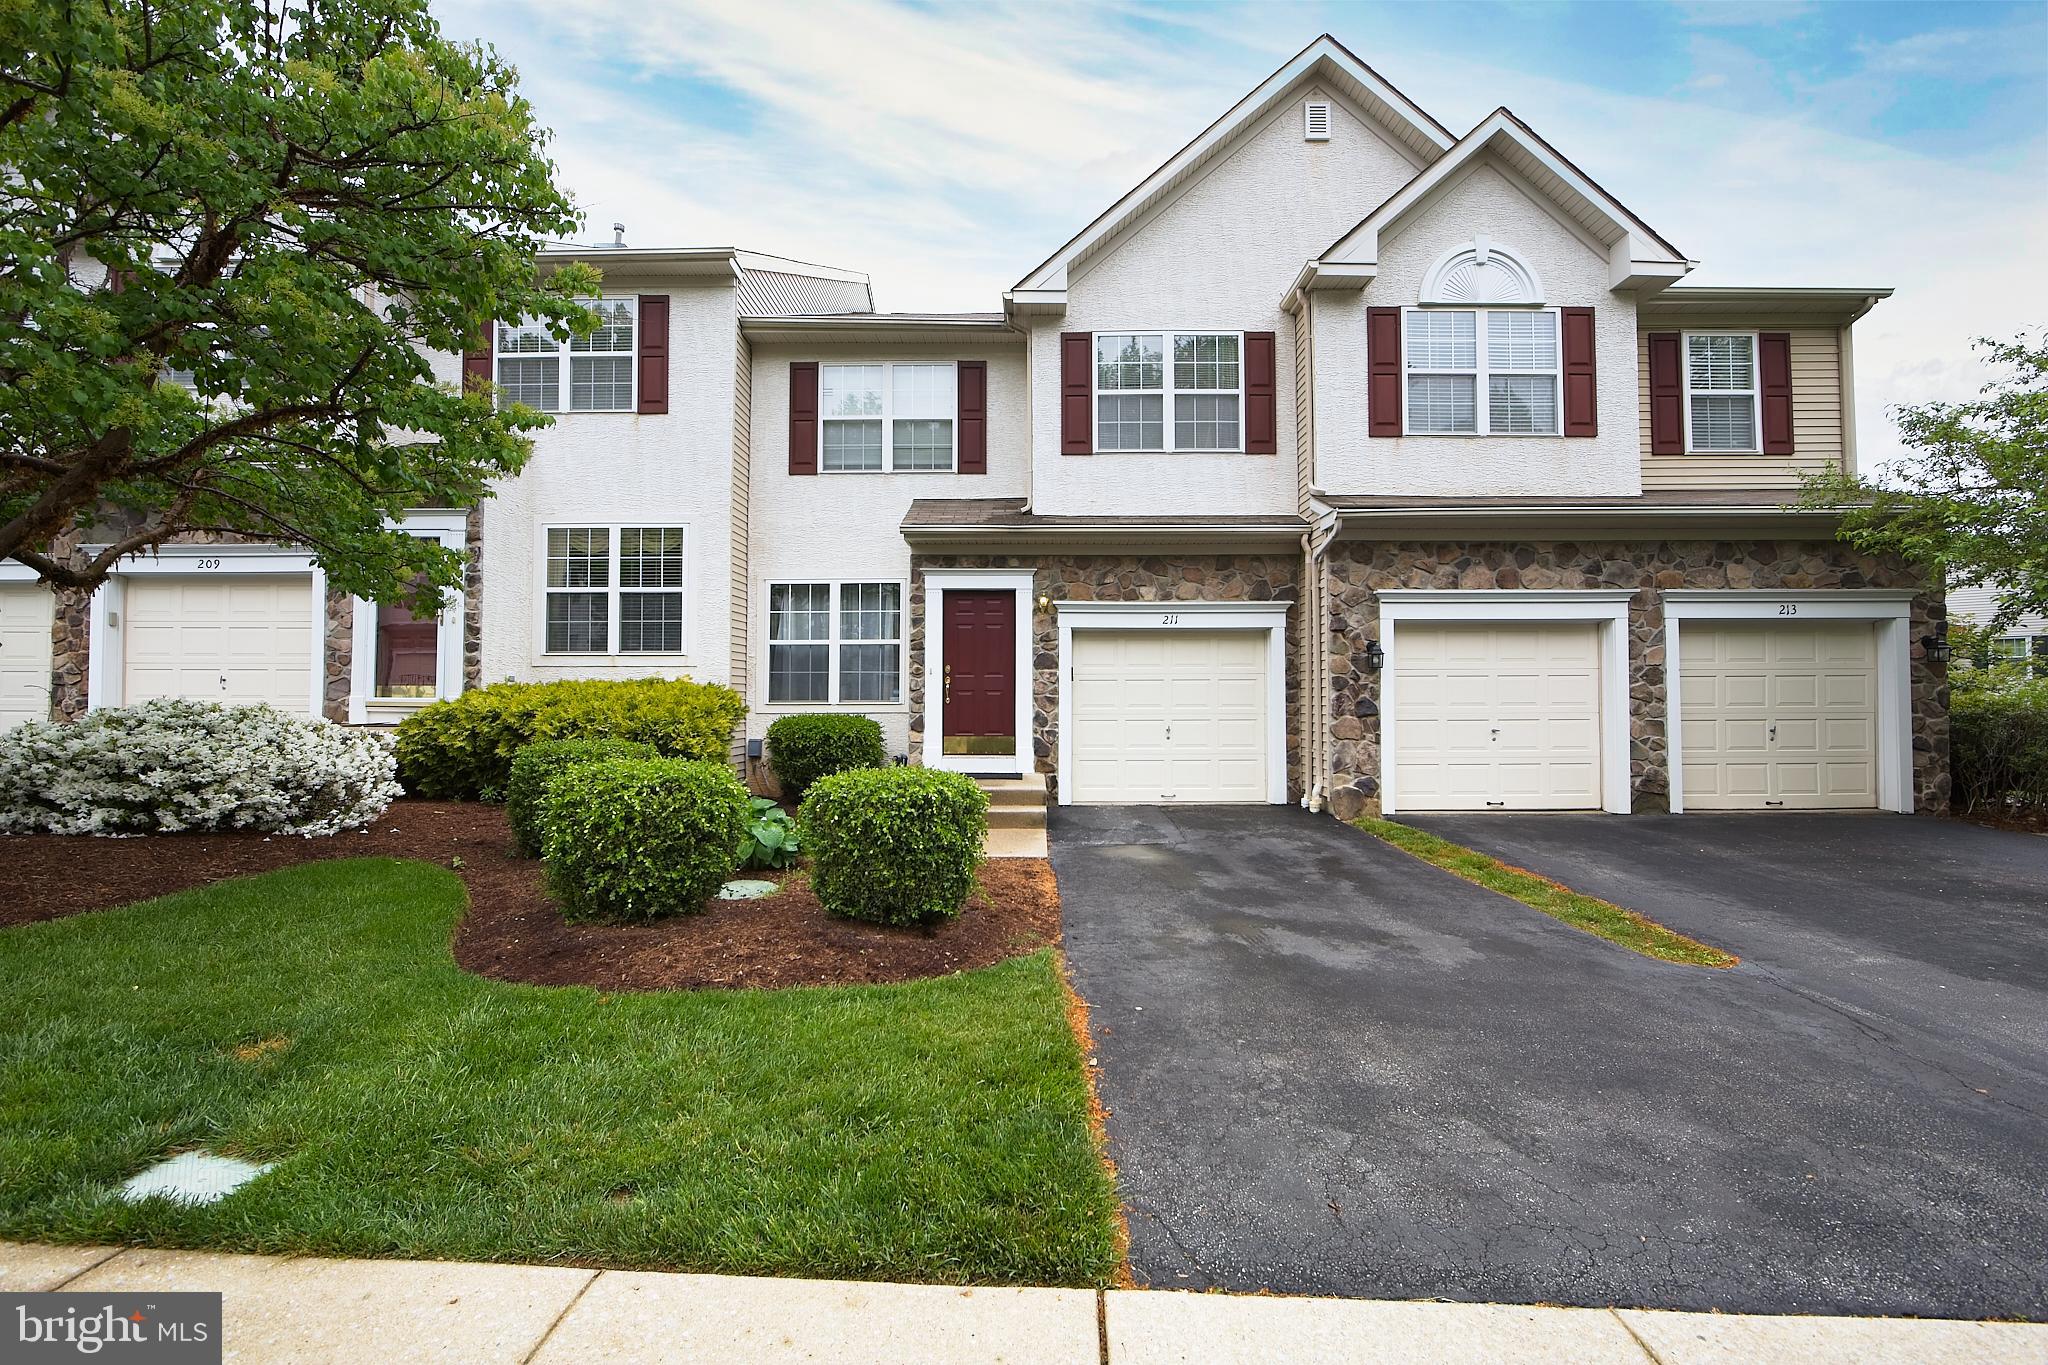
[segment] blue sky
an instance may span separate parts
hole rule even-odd
[[[2048,324],[2048,5],[1787,3],[1590,4],[1001,4],[707,0],[691,3],[531,0],[436,0],[450,34],[489,40],[517,64],[596,240],[619,218],[634,245],[736,245],[869,271],[882,308],[990,309],[1016,279],[1319,32],[1330,31],[1456,133],[1505,103],[1701,264],[1695,283],[1893,285],[1900,292],[1858,328],[1859,405],[1866,459],[1891,453],[1885,404],[1965,395],[1981,381],[1967,339]]]

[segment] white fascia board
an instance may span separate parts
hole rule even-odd
[[[1067,308],[1067,292],[1064,287],[1039,289],[1013,289],[1004,295],[1006,310],[1013,314],[1064,314]]]
[[[1289,290],[1289,298],[1302,291],[1346,290],[1354,292],[1362,290],[1377,277],[1377,261],[1332,262],[1312,259],[1304,265]]]
[[[1610,289],[1656,292],[1683,278],[1690,270],[1689,263],[1672,259],[1652,244],[1645,244],[1632,232],[1614,243],[1609,252]]]

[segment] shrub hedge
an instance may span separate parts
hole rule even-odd
[[[987,829],[987,796],[968,776],[926,768],[876,768],[848,771],[821,778],[811,789],[798,815],[802,839],[812,860],[811,881],[819,900],[832,914],[887,924],[920,924],[957,917],[972,889]]]
[[[725,762],[613,758],[573,765],[555,775],[543,799],[542,838],[548,884],[568,919],[633,920],[699,912],[735,869],[736,850],[747,829],[748,796]]]
[[[658,757],[652,746],[638,741],[607,738],[576,738],[538,741],[519,748],[511,764],[505,791],[508,821],[519,856],[531,858],[541,856],[543,801],[547,787],[560,773],[576,765],[613,758],[644,759]]]
[[[389,738],[261,705],[229,706],[211,702],[166,699],[90,712],[76,723],[27,722],[0,737],[0,832],[45,832],[59,834],[152,834],[237,829],[312,836],[357,828],[374,820],[400,792]]]
[[[1952,802],[1962,811],[2012,815],[2048,812],[2048,680],[2025,678],[2018,669],[2001,680],[1985,680],[1977,685],[1960,685],[1953,689],[1951,707]]]
[[[788,799],[800,800],[808,789],[823,777],[854,769],[882,767],[887,763],[880,724],[865,716],[830,713],[788,715],[773,721],[767,733],[767,760]]]
[[[572,738],[616,738],[646,743],[662,756],[682,759],[725,760],[734,730],[745,714],[745,701],[732,688],[686,680],[649,678],[626,680],[597,679],[534,683],[497,683],[424,708],[399,724],[396,737],[400,780],[413,795],[439,799],[501,799],[515,753],[533,741]]]

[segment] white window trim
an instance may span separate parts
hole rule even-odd
[[[922,765],[977,775],[1020,776],[1035,770],[1032,651],[1034,635],[1034,574],[1029,570],[928,569],[923,571],[924,603],[923,677],[927,680],[922,700],[924,719]],[[944,752],[944,705],[942,693],[935,694],[930,681],[944,678],[945,593],[951,590],[1012,591],[1015,605],[1013,754],[1007,755],[949,755]]]
[[[1711,456],[1762,454],[1760,359],[1760,336],[1758,332],[1739,329],[1699,329],[1681,332],[1681,349],[1684,446],[1687,453]],[[1751,385],[1747,391],[1717,389],[1699,390],[1699,394],[1732,397],[1746,396],[1751,400],[1753,444],[1745,448],[1723,448],[1699,449],[1694,445],[1692,419],[1692,400],[1695,395],[1691,379],[1690,356],[1690,339],[1697,337],[1726,337],[1743,336],[1749,338],[1751,351]]]
[[[377,642],[377,603],[352,597],[352,645],[349,717],[351,724],[367,723],[371,708],[394,713],[423,706],[429,699],[381,698],[374,696]],[[454,698],[464,690],[463,647],[465,592],[459,588],[448,595],[439,617],[436,700]],[[467,517],[460,511],[414,511],[386,523],[388,528],[432,539],[458,554],[467,552]]]
[[[1246,454],[1246,372],[1248,363],[1243,332],[1226,329],[1190,327],[1169,328],[1147,327],[1106,328],[1090,334],[1090,440],[1096,442],[1101,431],[1099,401],[1102,396],[1162,396],[1162,447],[1157,450],[1095,447],[1093,454]],[[1173,384],[1173,339],[1178,336],[1233,337],[1237,341],[1239,382],[1236,390],[1210,389],[1178,390]],[[1162,387],[1158,389],[1124,389],[1102,390],[1099,386],[1099,362],[1097,358],[1097,340],[1101,335],[1130,336],[1159,336],[1162,341]],[[1239,443],[1233,447],[1178,447],[1175,443],[1174,398],[1181,396],[1237,396]]]
[[[889,577],[854,577],[845,578],[779,577],[762,581],[760,597],[762,654],[760,662],[760,710],[779,714],[812,712],[826,710],[860,714],[904,712],[908,710],[908,666],[910,619],[910,585],[906,580]],[[839,701],[840,665],[839,653],[841,644],[889,644],[888,640],[843,640],[840,635],[840,594],[843,587],[891,584],[899,587],[899,634],[893,642],[898,645],[898,699],[894,702]],[[769,699],[772,682],[772,648],[777,644],[814,645],[823,643],[828,647],[828,700],[819,701],[774,701]],[[777,641],[772,638],[772,597],[775,586],[829,586],[829,635],[823,640]]]
[[[688,523],[646,518],[627,521],[567,520],[544,523],[536,529],[533,659],[537,666],[606,662],[630,667],[646,660],[686,663],[690,656],[693,527]],[[681,599],[681,651],[623,651],[619,649],[620,601],[620,531],[627,529],[675,529],[683,536],[683,582],[678,589],[652,589],[647,591],[676,591]],[[604,651],[547,651],[547,605],[551,592],[591,592],[592,588],[550,588],[547,582],[549,535],[552,530],[603,530],[608,534],[607,647]]]
[[[1685,621],[1856,621],[1871,622],[1876,632],[1877,697],[1875,710],[1879,809],[1910,814],[1915,810],[1910,612],[1913,594],[1909,590],[1881,589],[1760,590],[1754,589],[1667,589],[1661,594],[1665,621],[1666,737],[1668,764],[1669,808],[1673,815],[1684,812],[1683,767],[1682,634]]]
[[[1192,632],[1231,630],[1264,632],[1266,645],[1265,742],[1267,803],[1277,805],[1287,804],[1286,616],[1293,602],[1145,601],[1063,601],[1058,604],[1059,681],[1058,804],[1073,805],[1073,665],[1075,632],[1090,630]]]
[[[817,473],[838,476],[873,476],[883,474],[918,474],[957,475],[959,464],[958,361],[914,360],[887,361],[838,359],[818,361],[820,393],[816,461]],[[955,402],[952,423],[951,461],[945,468],[896,468],[893,437],[894,409],[894,370],[898,365],[911,366],[942,365],[951,371]],[[825,433],[828,422],[878,421],[874,415],[855,417],[834,417],[822,410],[823,372],[828,367],[875,367],[883,369],[881,389],[882,409],[879,419],[882,425],[883,466],[879,469],[829,469],[825,459]],[[939,420],[912,416],[903,421]],[[791,582],[818,582],[826,580],[777,580]],[[891,580],[846,580],[860,583]]]
[[[1470,439],[1477,437],[1498,437],[1524,439],[1561,439],[1564,425],[1562,381],[1563,357],[1560,308],[1503,304],[1485,305],[1410,307],[1403,308],[1401,371],[1401,413],[1403,437]],[[1487,317],[1492,312],[1538,313],[1550,316],[1556,341],[1556,367],[1551,371],[1557,427],[1553,432],[1495,432],[1490,429],[1490,418]],[[1466,312],[1475,314],[1475,369],[1470,371],[1441,369],[1416,371],[1424,377],[1471,374],[1475,380],[1476,431],[1470,432],[1417,431],[1410,428],[1408,394],[1410,375],[1405,348],[1410,316]],[[1540,376],[1544,371],[1501,371],[1503,375]]]
[[[632,312],[633,345],[626,351],[598,351],[572,352],[573,337],[558,340],[555,353],[561,365],[558,375],[558,408],[542,410],[553,416],[632,415],[638,412],[639,349],[642,339],[638,295],[601,295],[577,301],[584,304],[626,303]],[[631,392],[626,405],[618,408],[579,409],[572,407],[572,354],[590,358],[627,358]],[[491,380],[494,388],[498,386],[501,362],[506,359],[546,359],[550,352],[508,352],[500,349],[497,327],[495,323],[491,329],[492,355]],[[523,320],[513,326],[527,325]]]
[[[1393,815],[1402,809],[1398,788],[1398,655],[1403,646],[1399,625],[1410,622],[1481,624],[1538,624],[1586,622],[1597,626],[1601,669],[1601,808],[1608,813],[1629,814],[1631,810],[1628,607],[1634,589],[1382,589],[1376,594],[1385,662],[1379,674],[1380,786],[1383,813]]]

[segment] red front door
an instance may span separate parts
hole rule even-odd
[[[943,752],[956,755],[1014,755],[1016,751],[1015,720],[1016,690],[1015,665],[1016,626],[1015,593],[1005,590],[947,590],[943,595],[943,676],[941,680]]]

